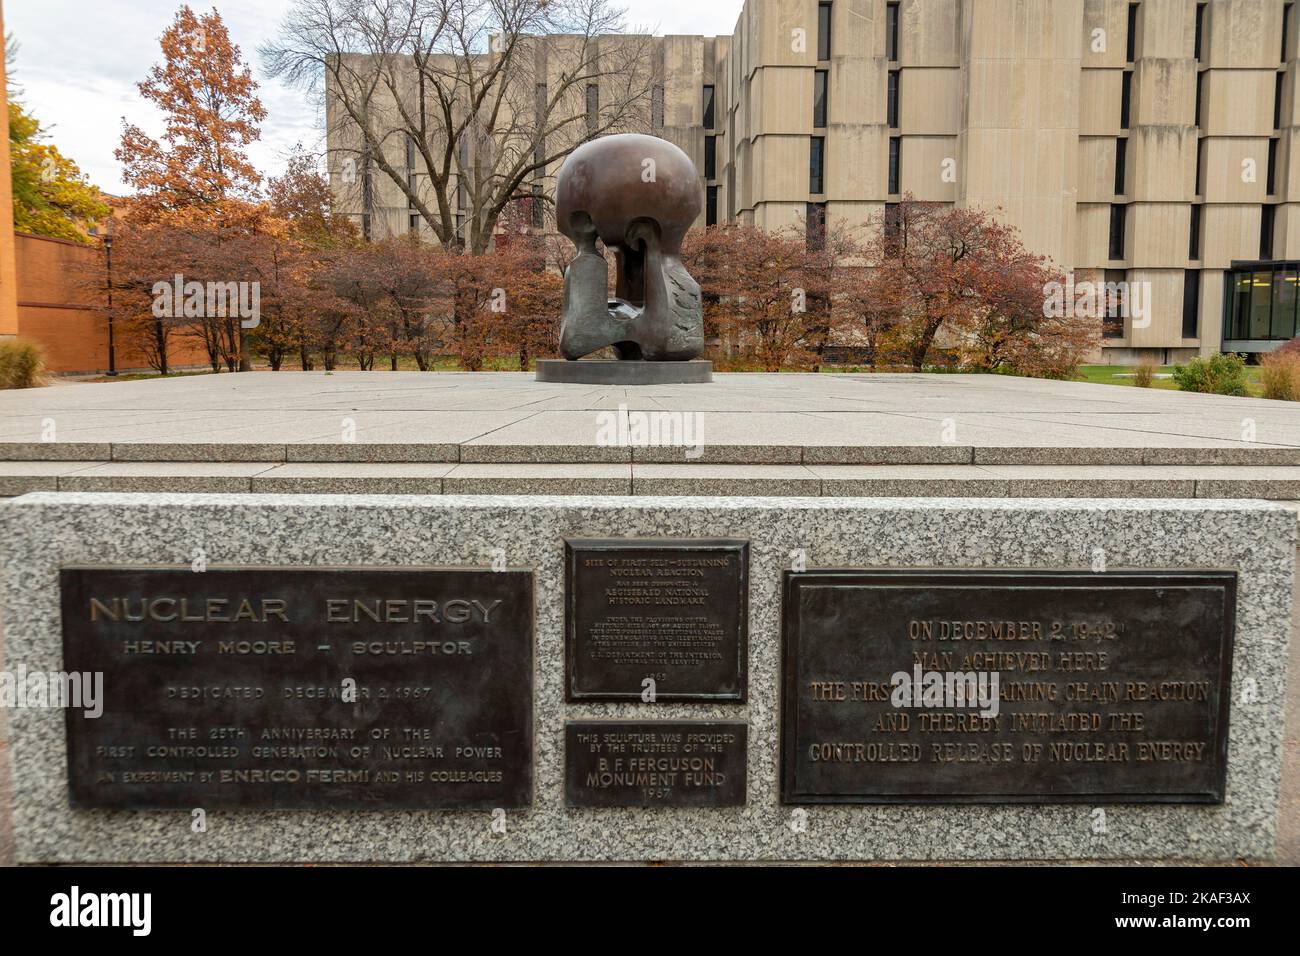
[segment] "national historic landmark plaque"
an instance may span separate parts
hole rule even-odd
[[[485,809],[526,807],[530,802],[533,736],[533,576],[528,570],[239,568],[235,569],[67,568],[61,573],[64,656],[68,671],[103,672],[104,708],[98,719],[67,711],[70,796],[74,807],[137,809]]]
[[[610,539],[566,540],[565,579],[567,698],[571,701],[744,701],[746,693],[749,542],[733,539]]]
[[[746,803],[747,723],[741,722],[697,720],[665,721],[636,721],[598,720],[565,723],[565,804],[570,807],[711,807],[742,806]]]
[[[785,803],[1139,802],[1220,803],[1224,797],[1231,660],[1237,575],[1226,572],[1109,573],[957,570],[943,571],[845,571],[786,572],[783,609],[782,798]]]

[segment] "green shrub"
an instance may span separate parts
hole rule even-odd
[[[1174,368],[1173,378],[1179,389],[1184,391],[1236,396],[1244,396],[1248,394],[1245,362],[1243,356],[1236,354],[1218,354],[1205,358],[1196,358],[1185,366]]]
[[[23,338],[0,339],[0,389],[14,389],[38,387],[45,384],[45,374],[44,351],[38,343]]]
[[[1158,368],[1157,364],[1153,361],[1149,360],[1143,360],[1135,369],[1133,378],[1135,387],[1148,388],[1152,387],[1153,381]]]
[[[1279,400],[1300,401],[1300,352],[1276,352],[1262,358],[1260,364],[1260,376],[1265,398]]]

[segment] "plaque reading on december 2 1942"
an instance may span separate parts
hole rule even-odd
[[[747,727],[745,722],[697,720],[659,721],[592,720],[565,723],[565,804],[570,807],[709,807],[742,806],[746,803]]]
[[[533,664],[533,573],[471,569],[249,569],[67,568],[61,572],[65,667],[104,674],[104,713],[96,719],[70,709],[67,716],[70,799],[75,807],[135,809],[212,808],[253,809],[483,809],[524,807],[531,803]]]
[[[566,670],[568,701],[744,701],[746,692],[748,595],[748,541],[731,539],[610,539],[567,539],[565,556]]]
[[[1094,802],[1221,803],[1224,796],[1231,658],[1234,629],[1236,576],[1233,572],[1195,571],[1089,573],[994,570],[894,571],[828,570],[785,574],[783,609],[781,796],[785,803],[1017,803]]]

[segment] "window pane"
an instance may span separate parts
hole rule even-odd
[[[898,61],[898,40],[899,8],[898,3],[888,3],[886,10],[886,49],[887,59],[891,61]]]
[[[818,61],[826,61],[830,59],[831,32],[831,3],[820,3],[818,10]]]
[[[1252,292],[1252,277],[1250,273],[1236,273],[1233,282],[1233,289],[1232,314],[1227,335],[1229,339],[1240,340],[1248,338],[1248,325],[1250,305],[1250,300]]]
[[[715,87],[706,85],[703,89],[703,124],[706,130],[711,130],[715,128],[715,109],[714,105],[715,93]]]
[[[1109,244],[1109,255],[1112,260],[1124,259],[1125,235],[1125,221],[1126,207],[1122,205],[1112,205],[1111,210]]]
[[[1105,270],[1104,275],[1105,293],[1103,319],[1103,338],[1122,339],[1125,335],[1125,320],[1124,283],[1127,277],[1125,270]]]
[[[1131,63],[1135,61],[1136,55],[1136,48],[1138,13],[1138,3],[1130,3],[1128,10],[1127,39],[1126,56],[1127,62]]]
[[[1185,270],[1182,334],[1184,338],[1197,338],[1199,334],[1199,296],[1200,272],[1195,270]]]
[[[826,207],[824,203],[807,203],[806,208],[806,243],[809,249],[819,250],[825,246]]]
[[[598,85],[591,84],[586,87],[586,110],[587,114],[586,121],[588,134],[594,134],[599,127],[599,98]]]
[[[1269,337],[1271,328],[1272,284],[1272,271],[1260,271],[1253,273],[1250,308],[1250,320],[1248,337],[1252,339],[1265,339]]]
[[[823,193],[824,161],[823,157],[824,139],[820,137],[813,137],[810,141],[810,192],[817,194]]]
[[[820,70],[815,72],[814,82],[813,127],[818,128],[824,128],[827,124],[827,93],[828,75],[827,71]]]
[[[1274,272],[1273,303],[1270,337],[1276,339],[1289,339],[1294,337],[1296,306],[1296,285],[1298,277],[1295,266]]]

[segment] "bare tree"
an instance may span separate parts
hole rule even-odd
[[[500,215],[513,201],[543,197],[546,173],[581,143],[608,133],[647,129],[650,121],[652,90],[659,81],[651,37],[644,33],[622,34],[623,11],[606,0],[295,0],[277,40],[261,49],[269,72],[323,99],[333,174],[360,189],[363,208],[372,200],[375,174],[394,184],[407,204],[445,248],[481,254],[487,250]]]

